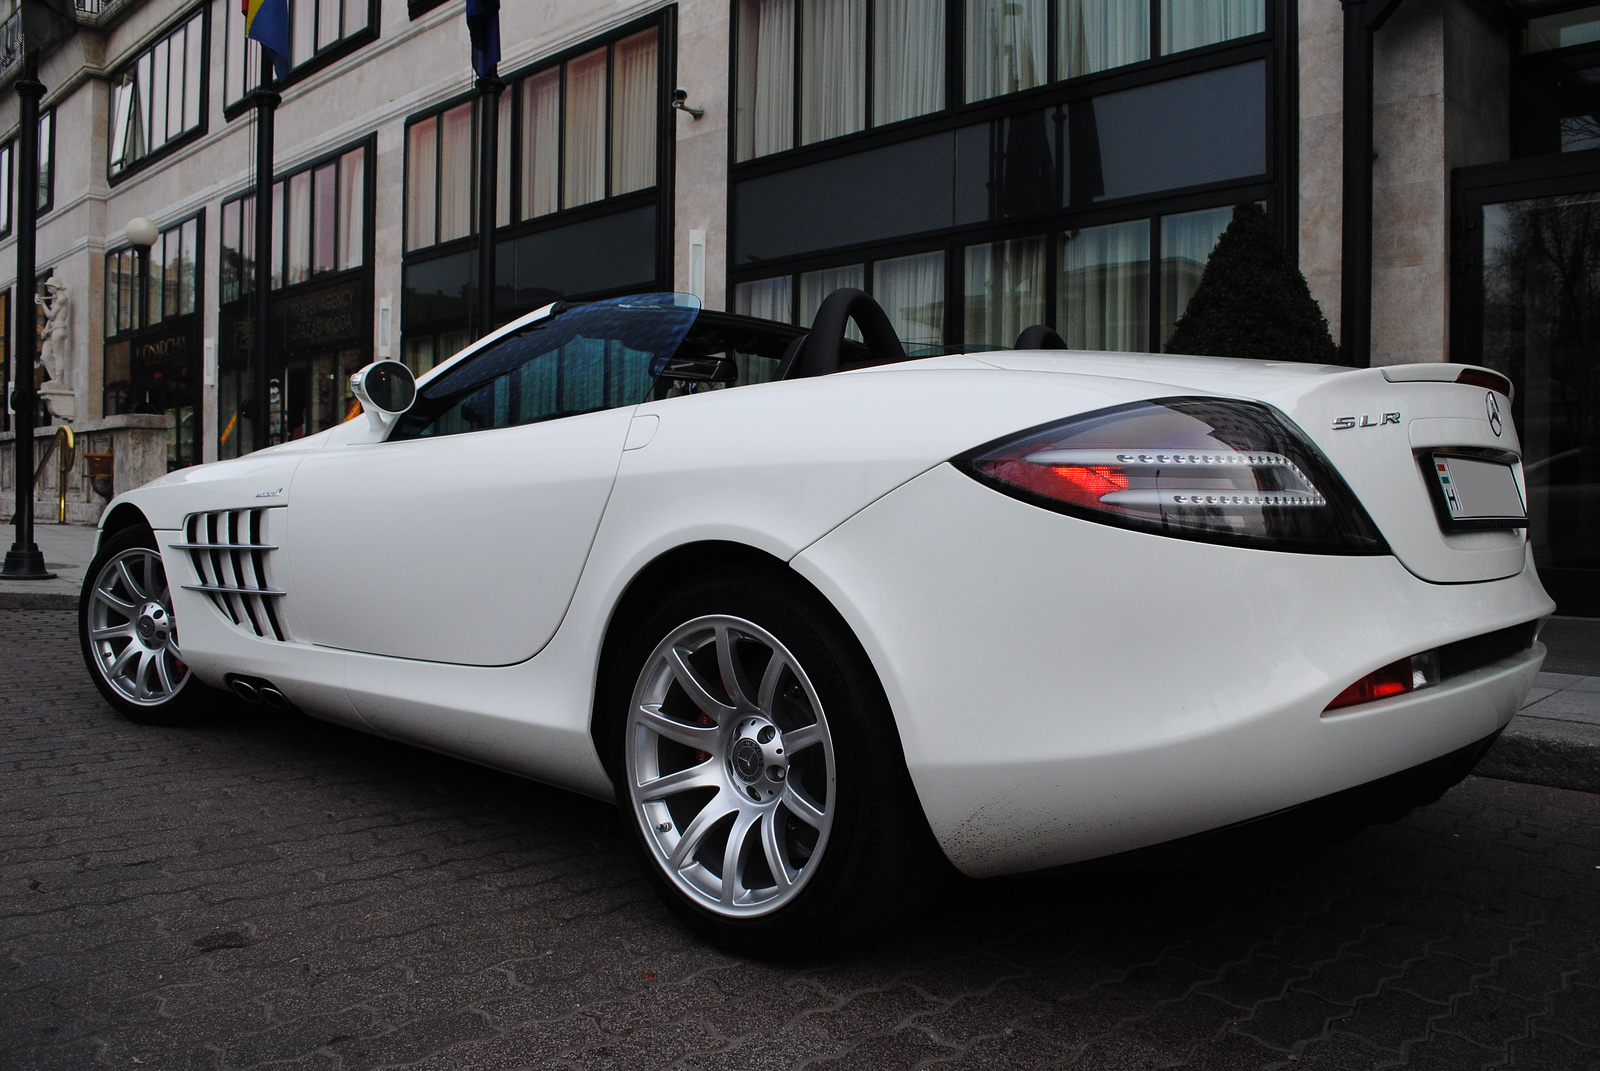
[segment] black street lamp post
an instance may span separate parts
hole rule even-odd
[[[507,85],[491,67],[486,75],[477,79],[475,85],[478,93],[480,126],[479,181],[479,211],[477,336],[481,337],[493,331],[495,319],[496,268],[495,233],[497,210],[498,147],[497,142],[500,96]]]
[[[281,95],[272,89],[273,71],[271,56],[262,45],[260,84],[251,96],[257,112],[256,178],[255,187],[255,236],[251,386],[253,394],[253,449],[262,450],[271,444],[268,362],[268,329],[271,295],[273,210],[272,205],[275,109],[281,101]]]
[[[36,230],[38,210],[39,159],[38,110],[45,88],[38,78],[38,51],[29,49],[24,56],[22,73],[15,86],[19,99],[16,268],[18,304],[13,403],[15,435],[15,540],[5,557],[0,579],[50,579],[56,575],[46,570],[43,556],[34,539],[33,492],[34,438],[36,414],[35,366],[37,343],[37,323],[32,301],[37,291],[36,268]]]

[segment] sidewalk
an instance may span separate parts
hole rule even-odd
[[[98,529],[86,525],[35,523],[35,542],[44,556],[47,570],[58,575],[50,580],[0,581],[0,608],[49,609],[76,609],[85,571],[93,558]],[[0,528],[0,552],[10,547],[15,539],[15,528],[8,524]]]
[[[1540,637],[1550,651],[1523,708],[1475,771],[1484,776],[1554,787],[1600,792],[1600,619],[1557,617],[1549,621]],[[0,608],[75,609],[84,573],[95,552],[96,529],[87,526],[37,524],[34,537],[56,579],[41,581],[0,581]],[[6,546],[10,545],[11,529],[0,530]]]

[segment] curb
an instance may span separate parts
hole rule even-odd
[[[0,591],[0,609],[21,609],[30,610],[51,609],[77,610],[79,598],[73,594],[57,592],[36,592]]]
[[[1600,793],[1600,726],[1579,722],[1520,717],[1515,718],[1473,771],[1475,775],[1550,787]]]

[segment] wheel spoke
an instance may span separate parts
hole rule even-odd
[[[698,750],[711,751],[715,748],[717,730],[713,727],[691,726],[667,717],[655,705],[641,705],[637,711],[637,720],[639,725],[659,735]]]
[[[798,872],[791,870],[784,858],[778,839],[779,818],[775,809],[765,813],[762,823],[761,843],[769,869],[777,882],[780,893],[793,885],[798,876]]]
[[[784,733],[783,740],[787,751],[791,757],[806,748],[821,742],[823,738],[823,731],[818,722]]]
[[[668,650],[666,657],[677,681],[698,708],[720,722],[736,713],[736,708],[715,697],[690,664],[682,651],[675,647]]]
[[[740,891],[746,889],[739,866],[743,848],[752,826],[762,812],[741,809],[736,817],[725,846],[722,871],[721,900],[725,907],[732,907],[736,902]]]
[[[154,653],[151,660],[160,683],[164,694],[170,694],[173,690],[173,682],[168,673],[164,651],[159,651]]]
[[[141,650],[138,663],[133,673],[134,688],[136,697],[140,699],[149,699],[153,693],[147,680],[152,659],[152,653],[147,650]]]
[[[95,599],[108,605],[117,611],[131,618],[137,611],[135,604],[123,600],[114,594],[111,589],[114,580],[95,590]]]
[[[128,567],[126,558],[117,562],[118,571],[129,592],[138,600],[142,601],[149,598],[143,587],[134,579],[131,571]]]
[[[786,785],[780,800],[797,818],[814,828],[820,829],[827,820],[824,812],[797,790],[792,782]]]
[[[99,641],[125,637],[130,638],[134,635],[134,630],[131,622],[126,622],[120,625],[114,625],[97,628],[91,628],[90,635],[92,640]]]
[[[768,715],[772,713],[778,685],[787,663],[780,653],[775,650],[765,669],[758,690],[757,705],[760,710]]]
[[[107,671],[108,678],[113,680],[122,676],[129,663],[138,656],[142,648],[137,642],[130,641],[117,655]]]
[[[750,707],[750,701],[741,670],[734,656],[735,636],[727,625],[718,625],[715,629],[715,644],[719,670],[724,691],[739,709]]]
[[[694,789],[721,787],[716,771],[718,760],[712,759],[694,766],[649,780],[637,785],[637,796],[642,801],[655,801],[676,793]]]
[[[710,828],[736,809],[722,790],[691,820],[667,862],[673,870],[682,870],[693,857],[696,850]]]

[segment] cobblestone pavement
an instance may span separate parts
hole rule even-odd
[[[1151,1068],[1600,1067],[1600,796],[1473,778],[1432,807],[1342,845],[1209,869],[1077,871],[953,885],[920,916],[872,944],[815,961],[775,965],[741,960],[704,947],[673,922],[640,878],[610,807],[309,720],[229,709],[200,730],[145,729],[118,720],[92,690],[77,655],[72,614],[58,611],[2,611],[0,627],[0,1068],[504,1068],[1035,1067]]]

